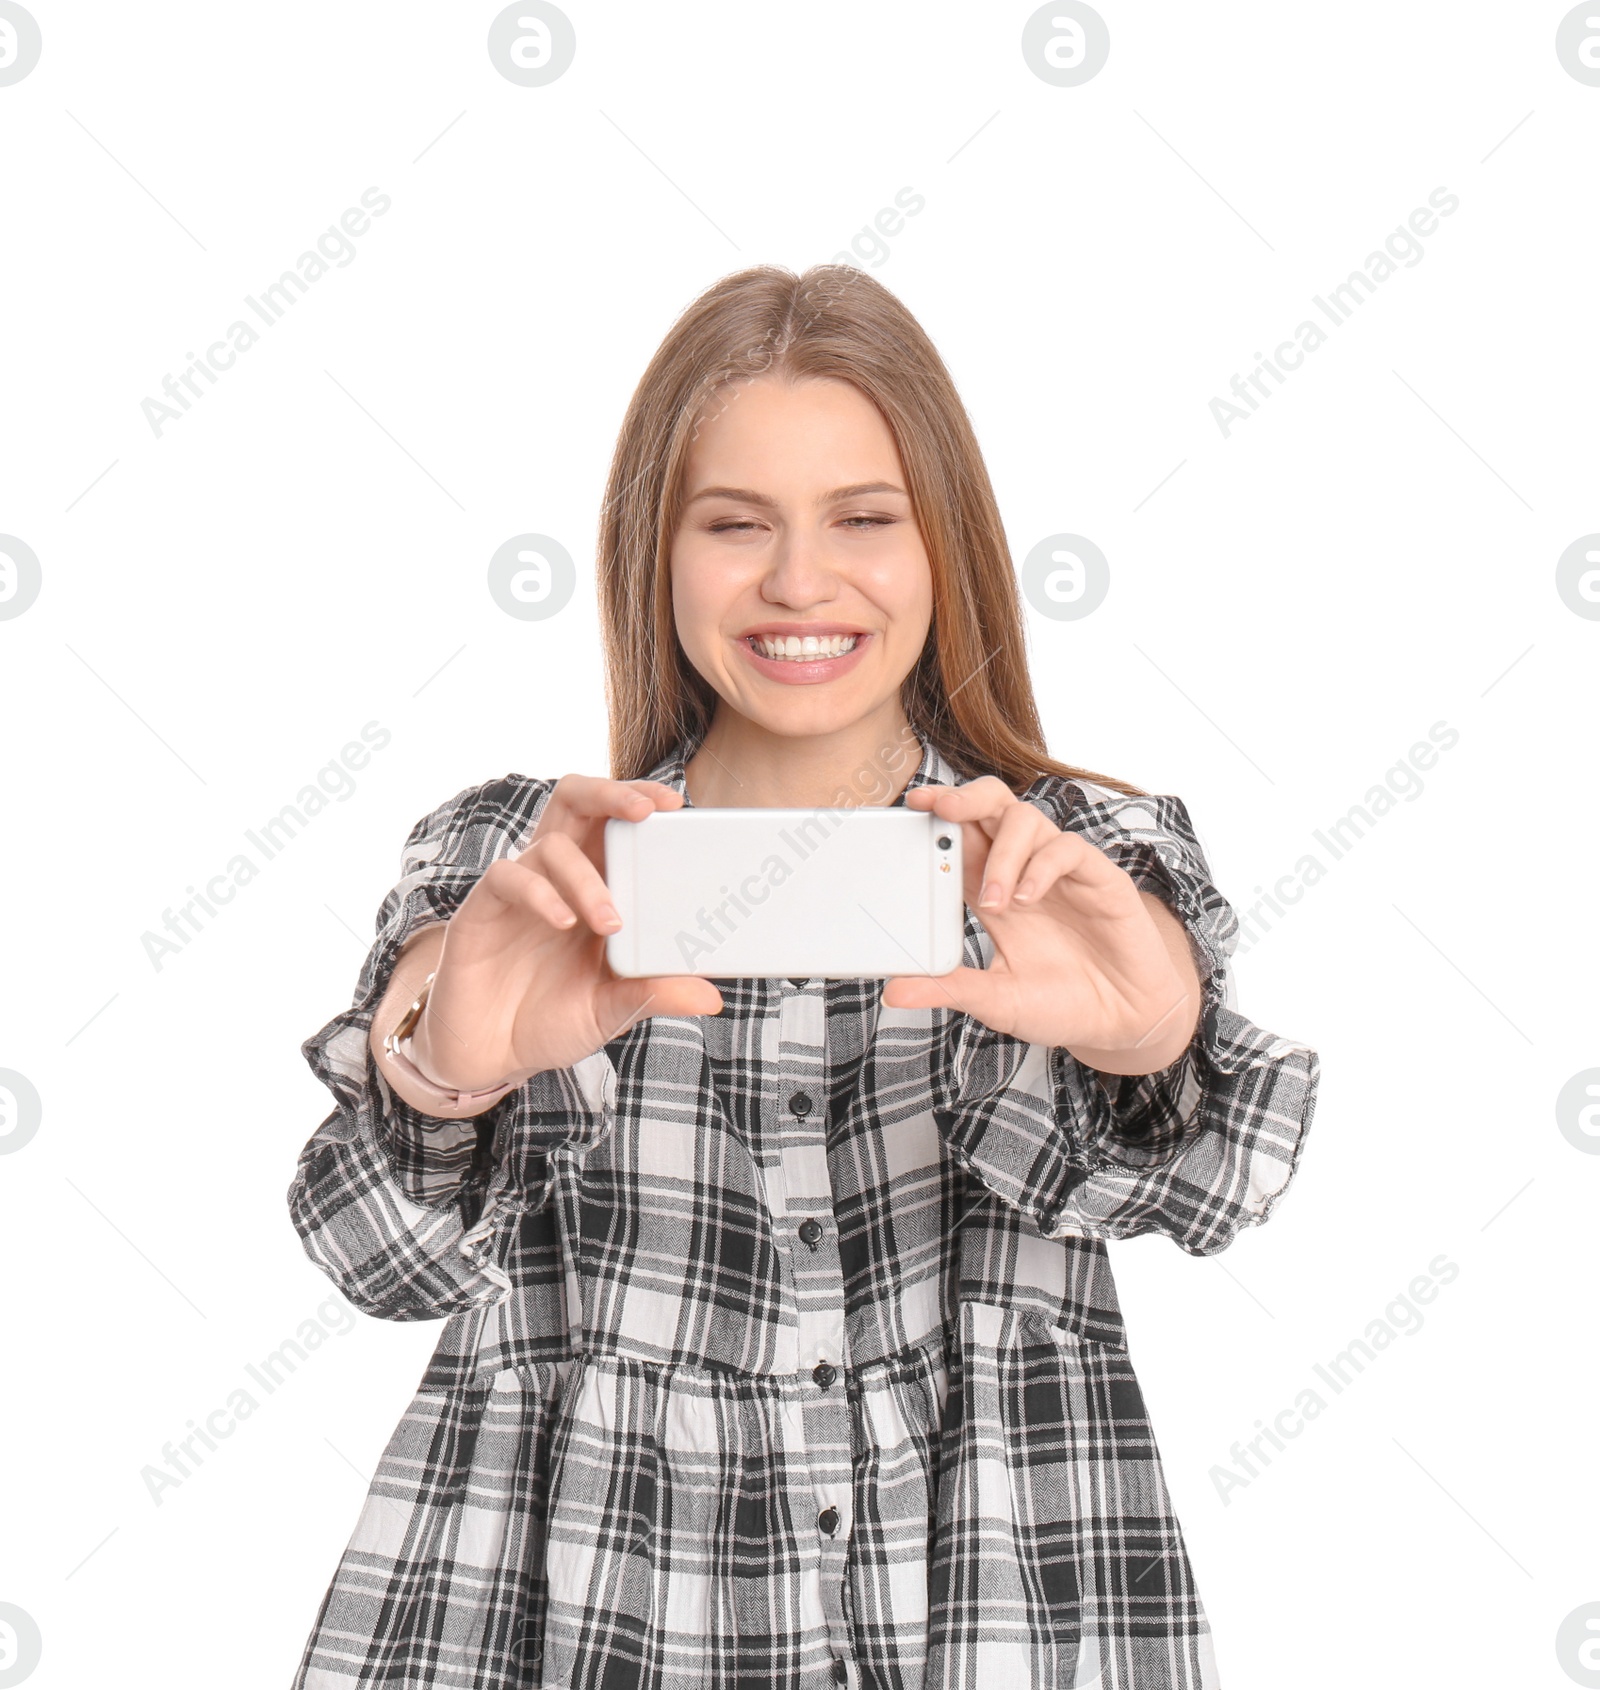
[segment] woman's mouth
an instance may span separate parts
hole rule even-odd
[[[859,634],[808,636],[748,635],[738,641],[757,670],[772,679],[788,684],[815,684],[832,680],[854,666],[872,637],[868,632]]]
[[[753,648],[760,654],[778,661],[815,661],[843,655],[855,646],[858,635],[804,636],[766,636],[757,634],[748,637]]]

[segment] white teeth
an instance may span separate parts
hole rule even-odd
[[[858,637],[854,635],[772,637],[758,635],[750,637],[754,646],[762,655],[772,660],[819,660],[840,656],[854,648]]]

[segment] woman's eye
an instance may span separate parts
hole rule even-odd
[[[749,519],[729,519],[708,525],[707,531],[716,534],[749,530],[759,526]],[[885,516],[854,516],[843,520],[843,525],[866,524],[870,528],[888,525],[898,520]]]

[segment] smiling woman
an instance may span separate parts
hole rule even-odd
[[[695,803],[801,805],[822,801],[819,783],[856,751],[901,737],[905,726],[899,687],[928,639],[932,610],[931,571],[891,433],[877,408],[852,383],[828,377],[789,379],[773,373],[756,378],[693,439],[686,462],[687,494],[670,555],[674,621],[687,661],[724,704],[686,772]],[[736,788],[730,769],[753,768],[754,787]],[[805,766],[778,754],[809,741]]]
[[[802,275],[764,266],[725,278],[688,307],[646,370],[623,421],[601,524],[599,571],[611,732],[611,775],[506,776],[469,786],[417,821],[350,1006],[302,1047],[337,1106],[303,1151],[288,1202],[308,1253],[358,1306],[382,1319],[448,1319],[426,1377],[388,1447],[308,1641],[296,1686],[804,1688],[830,1683],[892,1690],[1099,1683],[1103,1690],[1216,1690],[1213,1643],[1126,1345],[1106,1244],[1153,1231],[1205,1256],[1268,1216],[1296,1169],[1319,1078],[1315,1051],[1257,1028],[1231,1006],[1226,965],[1238,924],[1210,876],[1183,804],[1050,758],[1027,674],[1019,593],[990,482],[950,374],[910,313],[866,273],[828,265]],[[605,948],[622,924],[602,876],[605,825],[687,806],[834,806],[867,789],[873,804],[928,810],[962,833],[962,964],[944,975],[859,978],[616,976]]]
[[[734,274],[709,289],[686,310],[643,374],[614,452],[601,526],[599,594],[608,655],[612,773],[624,780],[644,774],[683,738],[700,739],[728,700],[690,785],[751,726],[750,750],[784,739],[788,767],[815,761],[811,789],[839,759],[855,767],[874,744],[907,743],[905,729],[933,733],[958,774],[996,773],[1017,791],[1046,771],[1131,794],[1138,788],[1049,757],[1026,668],[1021,609],[1002,521],[970,422],[937,351],[901,303],[871,277],[848,265],[821,265],[798,277],[770,266]],[[803,639],[835,628],[867,635],[857,663],[779,665],[745,644],[744,636],[770,631]],[[737,802],[803,803],[770,786]],[[762,680],[804,690],[780,706]],[[902,733],[883,731],[901,713]]]

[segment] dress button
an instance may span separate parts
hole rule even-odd
[[[814,1248],[823,1235],[823,1229],[819,1222],[812,1218],[808,1218],[800,1224],[798,1229],[800,1238]]]
[[[812,1376],[816,1384],[825,1389],[831,1385],[837,1375],[834,1367],[826,1362],[820,1362],[813,1370]]]
[[[848,1682],[848,1668],[842,1660],[835,1658],[832,1665],[832,1675],[836,1683],[844,1684]]]
[[[804,1090],[793,1093],[789,1100],[789,1107],[795,1116],[802,1119],[809,1113],[813,1106],[813,1100]]]
[[[839,1512],[835,1506],[830,1505],[818,1515],[818,1526],[826,1535],[833,1536],[841,1522]]]

